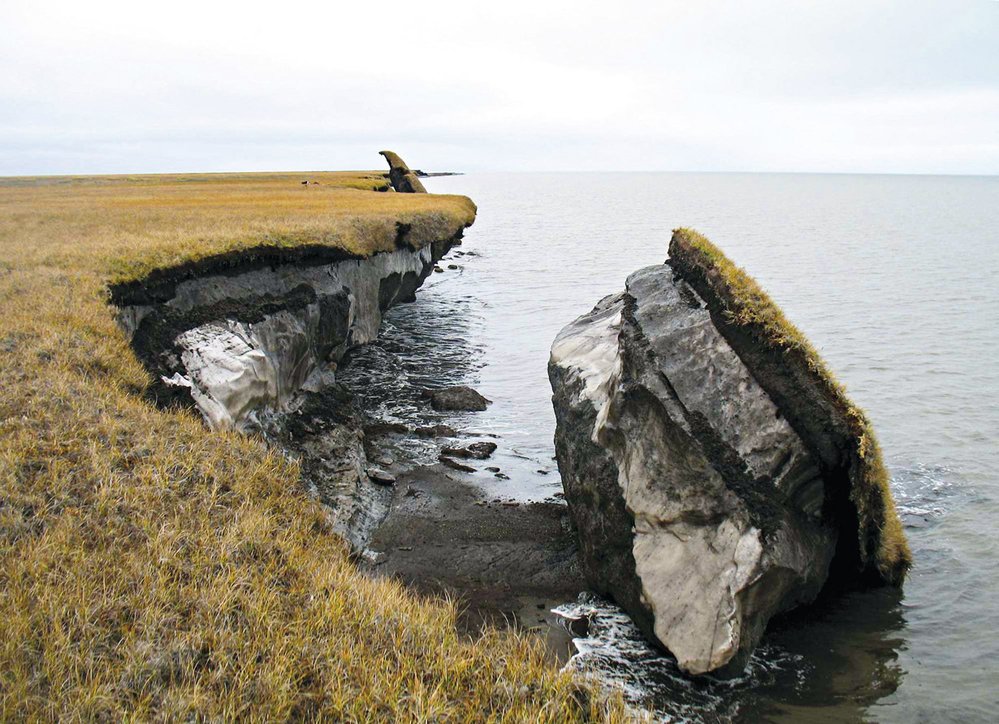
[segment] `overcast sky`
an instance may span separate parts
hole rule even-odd
[[[394,1],[144,2],[4,0],[0,3],[0,174],[379,168],[378,149],[393,148],[414,166],[433,170],[645,170],[999,173],[999,2],[992,0],[648,0],[644,2]]]

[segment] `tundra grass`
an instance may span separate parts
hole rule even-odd
[[[853,472],[854,486],[850,496],[857,509],[860,520],[861,551],[871,555],[882,578],[889,583],[900,584],[911,564],[911,555],[890,489],[889,478],[873,428],[865,413],[849,399],[845,390],[801,331],[787,319],[783,312],[750,275],[736,265],[706,237],[691,229],[682,228],[674,231],[669,254],[685,266],[693,265],[700,268],[709,280],[717,280],[726,308],[725,313],[733,323],[747,330],[764,346],[803,360],[825,397],[846,421],[853,440],[856,467]],[[868,521],[875,521],[879,532],[876,551],[869,551],[864,537]]]
[[[469,224],[475,209],[464,197],[363,192],[383,179],[380,174],[319,174],[19,179],[0,180],[0,691],[1,720],[244,719],[276,721],[311,717],[341,721],[569,721],[622,718],[621,706],[593,696],[553,667],[534,636],[491,630],[473,640],[455,633],[456,602],[420,597],[394,582],[369,578],[354,567],[321,506],[302,493],[297,465],[252,436],[210,431],[190,411],[157,409],[142,397],[148,378],[113,319],[106,292],[109,283],[134,280],[155,269],[258,245],[329,244],[361,255],[392,247],[398,220],[412,225],[424,239]]]

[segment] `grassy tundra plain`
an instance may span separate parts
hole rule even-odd
[[[209,431],[192,411],[157,409],[142,396],[150,380],[114,321],[107,293],[110,284],[139,280],[151,272],[239,249],[325,245],[364,255],[394,248],[397,221],[413,225],[409,243],[419,244],[450,235],[474,219],[475,207],[466,197],[375,193],[384,175],[374,172],[0,179],[0,697],[1,719],[262,719],[323,718],[359,721],[563,721],[621,718],[619,704],[603,704],[554,669],[533,637],[492,630],[473,642],[455,633],[455,603],[420,598],[393,582],[371,579],[354,568],[344,544],[330,531],[322,507],[304,494],[297,465],[252,436]]]

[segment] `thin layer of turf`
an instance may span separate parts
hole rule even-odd
[[[343,543],[331,532],[324,510],[301,490],[297,465],[252,436],[210,431],[189,411],[156,409],[142,398],[148,375],[134,356],[107,303],[107,286],[169,266],[234,250],[270,244],[324,243],[364,255],[393,247],[397,221],[413,225],[415,244],[461,228],[474,216],[474,205],[462,197],[390,194],[356,190],[380,174],[319,173],[1,180],[0,185],[0,598],[0,720],[323,719],[342,721],[572,721],[621,717],[620,705],[601,703],[555,669],[534,637],[495,630],[474,641],[455,634],[455,603],[420,598],[394,582],[370,579],[352,566]]]
[[[873,428],[865,413],[849,399],[845,390],[801,331],[791,323],[755,280],[705,237],[692,229],[675,229],[670,245],[670,262],[689,280],[699,279],[712,299],[722,305],[726,320],[750,336],[760,349],[769,350],[793,372],[795,366],[806,371],[804,384],[798,391],[816,390],[815,399],[835,417],[829,423],[834,426],[842,424],[846,431],[846,449],[851,487],[849,498],[856,509],[858,520],[858,550],[860,569],[875,569],[881,580],[890,584],[901,584],[911,564],[911,555],[890,489],[889,478]]]

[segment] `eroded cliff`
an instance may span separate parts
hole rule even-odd
[[[415,300],[415,292],[448,250],[460,241],[464,227],[458,226],[442,239],[410,240],[401,229],[395,249],[362,256],[333,248],[267,249],[233,252],[112,289],[120,325],[126,330],[138,355],[155,377],[149,392],[161,404],[192,404],[212,428],[260,431],[302,459],[306,477],[333,512],[336,529],[358,549],[384,513],[390,495],[369,479],[362,426],[349,394],[336,381],[336,367],[351,348],[376,338],[384,311],[396,304]],[[323,430],[303,429],[318,406],[325,410]]]

